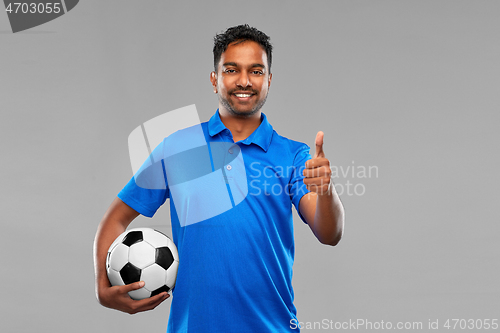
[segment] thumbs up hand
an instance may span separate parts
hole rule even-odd
[[[306,161],[303,173],[304,177],[305,177],[303,181],[309,191],[319,194],[318,195],[330,194],[334,183],[331,180],[331,174],[332,174],[329,160],[325,156],[323,149],[323,143],[324,133],[320,131],[316,134],[315,145],[315,152],[312,159]]]

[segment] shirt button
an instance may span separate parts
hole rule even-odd
[[[233,150],[231,149],[230,149],[227,151],[231,154],[233,154]]]
[[[231,165],[227,165],[226,168],[227,170],[231,170],[232,169]]]

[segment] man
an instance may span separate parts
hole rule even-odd
[[[272,47],[266,34],[246,25],[231,28],[215,37],[214,54],[214,69],[209,78],[219,99],[219,108],[210,121],[200,124],[208,144],[225,143],[231,146],[225,153],[225,158],[237,150],[241,152],[244,162],[245,181],[231,173],[231,162],[223,167],[224,176],[233,205],[231,209],[197,223],[187,224],[185,214],[197,209],[196,198],[213,195],[200,190],[195,193],[187,193],[187,200],[173,204],[171,168],[177,166],[165,164],[168,182],[166,189],[147,190],[137,185],[133,177],[110,206],[99,226],[95,242],[96,293],[101,305],[129,313],[151,310],[170,296],[166,292],[138,302],[130,299],[126,292],[141,288],[143,283],[139,282],[124,286],[111,287],[105,272],[105,261],[107,249],[116,237],[140,214],[151,216],[170,197],[172,234],[179,251],[179,268],[168,325],[168,332],[272,332],[295,331],[296,313],[291,282],[294,253],[293,226],[291,205],[295,206],[302,220],[307,223],[322,244],[337,245],[343,233],[344,215],[343,207],[332,183],[329,162],[323,151],[323,132],[317,132],[315,153],[312,159],[307,145],[280,136],[273,130],[261,108],[265,103],[271,82]],[[164,139],[161,149],[170,150],[177,143],[189,138],[190,129],[184,129]],[[235,200],[242,185],[248,192],[242,200]]]

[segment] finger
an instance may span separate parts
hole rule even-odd
[[[326,176],[321,176],[323,177],[306,178],[305,177],[303,181],[304,185],[309,186],[321,186],[326,184],[330,184],[330,178]]]
[[[155,308],[165,300],[171,296],[166,292],[159,294],[152,297],[137,301],[138,309],[140,309],[140,311],[145,311],[150,310]]]
[[[319,131],[316,136],[315,143],[316,148],[315,150],[315,154],[313,158],[321,157],[325,157],[325,155],[323,151],[323,145],[324,133],[321,131]]]
[[[324,166],[320,167],[314,168],[307,168],[303,170],[303,176],[306,178],[325,177],[329,177],[331,173],[331,171],[327,168]]]
[[[145,283],[144,281],[137,281],[139,282],[130,283],[132,284],[125,285],[121,287],[122,289],[121,291],[124,293],[128,293],[128,292],[139,289],[143,287],[144,287]]]
[[[327,158],[323,158],[319,157],[320,158],[313,158],[305,162],[305,169],[313,169],[331,165],[330,164],[330,162]]]

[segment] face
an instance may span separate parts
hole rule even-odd
[[[253,41],[247,41],[243,42],[230,44],[224,53],[222,53],[217,72],[211,72],[211,81],[215,91],[218,95],[221,112],[227,112],[233,115],[242,116],[250,116],[260,111],[266,100],[272,77],[268,70],[267,54],[263,48],[257,43]]]

